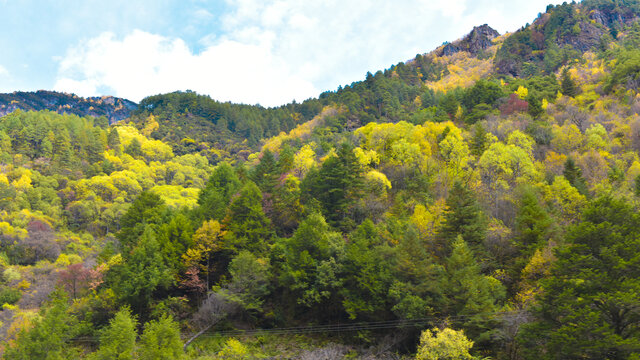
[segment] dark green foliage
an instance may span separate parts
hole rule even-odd
[[[427,251],[425,244],[421,242],[415,228],[409,227],[405,231],[396,250],[396,256],[394,274],[394,281],[389,291],[389,296],[394,300],[393,311],[399,318],[415,319],[424,318],[439,312],[442,302],[443,290],[441,286],[444,274],[442,268]]]
[[[224,222],[229,232],[228,236],[233,246],[236,250],[246,249],[253,253],[262,254],[266,252],[270,244],[270,240],[273,235],[270,222],[264,213],[262,207],[262,194],[257,186],[252,182],[247,182],[229,206],[227,216]]]
[[[640,197],[640,175],[638,175],[634,180],[634,188],[633,186],[634,193],[636,197]]]
[[[438,252],[442,254],[448,252],[452,243],[460,235],[474,250],[482,252],[484,247],[484,240],[486,236],[486,221],[474,195],[465,185],[460,182],[455,182],[452,189],[450,191],[446,202],[447,208],[443,225],[438,234],[440,241]]]
[[[637,90],[640,86],[640,60],[640,52],[636,49],[631,50],[621,50],[615,53],[615,66],[612,67],[611,74],[606,83],[604,89],[607,92],[611,92],[616,86],[620,85],[627,89]]]
[[[523,191],[521,198],[518,211],[515,221],[515,227],[517,234],[517,246],[526,254],[531,255],[535,250],[540,248],[545,245],[548,239],[553,221],[546,211],[541,207],[538,201],[539,195],[532,189],[528,188]]]
[[[325,217],[333,226],[350,226],[351,221],[348,217],[352,206],[359,196],[362,189],[362,171],[352,150],[352,146],[344,143],[340,148],[337,156],[331,157],[324,162],[319,170],[310,172],[303,182],[302,187],[303,192],[309,197],[316,199],[320,204]]]
[[[163,200],[156,194],[149,192],[142,192],[131,205],[127,211],[122,217],[120,223],[121,229],[117,235],[119,241],[124,249],[129,249],[133,247],[137,244],[138,240],[146,230],[147,226],[151,225],[153,230],[164,221],[164,214],[166,207]]]
[[[158,231],[158,241],[160,245],[161,251],[166,263],[179,272],[179,271],[183,270],[184,265],[181,256],[183,254],[192,246],[193,242],[192,238],[194,231],[190,222],[183,214],[178,213],[167,223],[162,225]]]
[[[498,302],[505,298],[505,290],[501,283],[494,278],[481,274],[480,266],[473,253],[462,237],[458,236],[453,243],[451,255],[447,258],[445,263],[447,279],[443,287],[446,300],[445,307],[449,314],[467,316],[462,322],[462,326],[479,344],[489,342],[491,337],[490,333],[496,324],[490,315],[500,310]]]
[[[137,138],[133,138],[129,144],[125,147],[125,152],[135,158],[139,158],[143,156],[143,155],[140,142]]]
[[[109,270],[107,282],[123,303],[129,305],[136,314],[146,314],[151,301],[156,291],[168,289],[174,282],[174,274],[171,268],[166,264],[161,252],[161,248],[151,227],[147,225],[139,239],[136,246],[132,248],[130,252],[123,253],[124,261]]]
[[[499,84],[481,79],[476,82],[473,86],[465,90],[462,99],[462,105],[469,111],[477,105],[482,104],[493,106],[498,99],[506,96]]]
[[[18,302],[22,296],[20,290],[4,286],[0,289],[0,306],[3,304],[8,304],[12,305]]]
[[[345,310],[351,319],[383,319],[387,316],[390,305],[388,299],[388,290],[393,280],[392,268],[391,263],[393,259],[392,250],[379,236],[373,222],[366,220],[351,233],[345,248],[342,264],[344,275],[344,280],[341,294],[344,299],[342,303]]]
[[[488,142],[487,135],[488,135],[484,127],[480,124],[473,125],[473,136],[471,140],[470,149],[471,154],[477,157],[480,157],[488,147]]]
[[[226,210],[232,196],[237,193],[241,186],[240,180],[234,169],[227,163],[221,163],[214,170],[205,187],[200,193],[198,199],[198,203],[199,207],[198,211],[204,220],[215,219],[220,220],[225,216]]]
[[[568,158],[564,165],[564,169],[563,173],[564,177],[568,180],[570,184],[578,190],[582,195],[589,196],[589,191],[581,170],[575,163],[575,162],[572,158]]]
[[[325,302],[336,294],[342,283],[340,273],[339,260],[344,250],[344,241],[338,232],[333,231],[325,221],[321,214],[314,213],[302,222],[291,238],[278,240],[276,253],[280,253],[282,257],[278,259],[279,265],[279,281],[288,288],[298,303],[307,307],[312,307]]]
[[[458,100],[456,99],[455,95],[451,93],[447,93],[447,94],[443,96],[439,103],[439,107],[448,115],[449,119],[453,119],[457,112],[458,108],[460,104]]]
[[[121,143],[119,134],[117,130],[117,127],[113,127],[109,132],[107,140],[107,144],[110,149],[115,149],[118,153],[120,150]]]
[[[640,269],[637,264],[637,255],[640,251],[639,215],[624,201],[606,197],[595,200],[584,213],[582,222],[571,228],[566,237],[567,244],[556,251],[556,260],[551,270],[551,276],[542,282],[542,291],[535,312],[537,321],[527,327],[520,337],[526,357],[532,359],[629,359],[632,353],[640,352],[640,314],[638,310],[637,295],[640,291]],[[547,351],[540,351],[544,347]]]
[[[470,124],[474,124],[478,121],[482,120],[492,113],[499,113],[495,110],[489,105],[483,103],[477,105],[466,115],[464,119],[465,123]]]
[[[565,68],[562,73],[561,82],[561,92],[565,95],[572,97],[576,96],[578,94],[579,90],[579,89],[575,82],[569,73],[567,68]]]
[[[246,311],[252,313],[259,313],[263,311],[263,305],[265,297],[270,293],[270,284],[272,276],[270,266],[265,259],[260,259],[244,249],[233,259],[229,265],[229,272],[231,280],[225,287],[225,293],[230,300],[240,305]]]
[[[140,339],[139,360],[172,360],[181,359],[184,355],[182,344],[180,337],[180,332],[178,324],[170,317],[162,316],[160,319],[148,322],[145,326],[144,331]]]
[[[277,182],[277,179],[280,171],[272,152],[266,149],[262,154],[260,162],[253,170],[250,175],[251,178],[256,185],[264,192],[271,193]]]
[[[91,355],[91,359],[100,360],[110,360],[114,359],[121,360],[132,360],[136,358],[136,353],[137,321],[128,308],[123,308],[110,320],[109,325],[102,330],[100,334],[100,345],[96,353]]]
[[[15,342],[4,351],[3,359],[10,360],[34,360],[38,359],[49,360],[76,359],[79,355],[75,349],[70,345],[70,340],[80,331],[77,318],[68,312],[68,298],[62,293],[56,293],[49,305],[41,309],[41,318],[35,320],[32,328],[20,331]]]

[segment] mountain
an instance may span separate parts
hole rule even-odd
[[[26,111],[34,111],[47,110],[59,113],[68,113],[82,116],[105,117],[112,123],[128,118],[133,110],[137,109],[137,104],[128,100],[111,96],[94,97],[84,98],[72,94],[41,90],[34,92],[17,92],[0,94],[0,116],[6,115],[18,109]]]
[[[487,25],[475,27],[468,35],[314,98],[273,108],[227,103],[188,91],[151,96],[142,100],[128,118],[114,123],[49,111],[16,111],[0,118],[0,334],[3,359],[215,358],[384,359],[479,358],[537,360],[640,359],[640,0],[587,0],[550,7],[516,32],[501,35]]]

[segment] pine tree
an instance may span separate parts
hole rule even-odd
[[[489,341],[486,332],[493,327],[488,314],[493,314],[499,309],[498,302],[504,298],[506,294],[504,287],[497,279],[482,274],[479,265],[467,243],[463,240],[462,236],[458,236],[454,242],[451,254],[446,260],[447,281],[444,285],[447,311],[450,316],[467,316],[462,325],[473,338],[484,341]]]
[[[555,250],[555,258],[549,275],[541,284],[542,288],[533,311],[536,321],[526,326],[520,337],[525,358],[536,359],[542,354],[544,359],[633,359],[640,350],[640,314],[638,310],[638,295],[640,291],[638,256],[640,252],[640,219],[636,210],[623,200],[604,197],[591,202],[590,206],[583,213],[582,222],[570,228],[565,238],[566,245]]]
[[[579,90],[575,82],[572,78],[567,68],[565,68],[562,73],[561,82],[561,90],[562,94],[572,97],[576,96],[577,95]]]
[[[471,138],[470,149],[471,154],[479,158],[484,152],[488,146],[487,133],[485,129],[481,124],[478,123],[473,126],[473,137]]]
[[[121,150],[121,143],[119,134],[116,127],[113,127],[111,131],[109,132],[107,140],[107,145],[110,149],[114,150],[116,154],[119,154]]]
[[[479,255],[484,253],[484,242],[486,235],[486,221],[474,195],[469,189],[460,182],[456,180],[446,200],[447,210],[444,217],[444,221],[438,235],[440,250],[438,248],[440,255],[446,254],[450,248],[450,244],[456,240],[460,234],[465,240],[474,250],[479,252]]]
[[[198,202],[199,207],[198,211],[201,217],[205,220],[212,220],[210,219],[221,220],[225,215],[226,209],[230,201],[232,196],[236,194],[241,187],[241,182],[235,170],[227,163],[223,162],[216,167],[203,190],[199,193]]]
[[[261,254],[266,251],[272,235],[270,220],[265,215],[262,208],[262,194],[257,186],[252,182],[248,182],[240,191],[238,195],[229,206],[227,215],[224,221],[225,226],[229,232],[230,242],[235,245],[235,250],[246,249],[255,253]]]
[[[572,158],[568,158],[564,165],[564,169],[563,174],[566,179],[571,185],[577,189],[579,193],[589,198],[589,191],[585,180],[582,175],[581,169],[577,166]]]
[[[137,320],[131,313],[129,309],[125,307],[116,313],[114,317],[110,320],[109,325],[102,330],[100,334],[100,345],[96,353],[91,355],[89,359],[96,360],[110,360],[114,359],[121,360],[134,360],[135,358],[137,331],[136,333],[137,324]]]
[[[337,155],[329,158],[324,162],[319,170],[310,172],[305,179],[303,185],[303,190],[318,201],[322,205],[323,214],[329,223],[335,226],[340,226],[348,228],[352,225],[352,220],[348,218],[349,212],[353,204],[360,196],[363,182],[362,175],[362,171],[352,150],[351,146],[347,144],[343,144],[340,148]]]
[[[262,157],[260,162],[253,170],[250,175],[251,178],[258,187],[265,193],[271,193],[276,185],[279,174],[277,164],[272,152],[267,149],[262,153]]]
[[[35,319],[33,327],[20,331],[16,339],[4,352],[3,359],[10,360],[54,359],[58,360],[79,358],[70,344],[70,340],[78,333],[79,328],[77,318],[68,312],[69,305],[67,296],[62,292],[56,292],[52,294],[52,300],[50,306],[43,306],[40,311],[42,317]]]
[[[181,359],[184,354],[182,344],[180,337],[180,332],[178,324],[169,316],[163,316],[157,320],[151,321],[146,324],[140,340],[139,360],[168,360]]]
[[[541,247],[545,244],[553,221],[539,203],[538,198],[532,189],[525,189],[520,200],[520,206],[516,218],[516,227],[518,247],[523,250],[526,254],[531,255],[537,249]]]

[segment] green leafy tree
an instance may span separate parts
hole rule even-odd
[[[220,163],[214,170],[205,187],[200,193],[198,198],[199,212],[206,221],[211,219],[220,220],[225,216],[226,209],[232,196],[238,192],[242,185],[236,171],[227,163]]]
[[[475,124],[473,127],[473,135],[471,139],[469,148],[472,155],[476,156],[478,159],[488,147],[488,141],[487,136],[488,134],[484,127],[480,124]]]
[[[548,238],[553,221],[546,211],[539,205],[538,196],[531,188],[526,188],[521,197],[518,212],[515,219],[518,245],[527,255],[532,255],[535,250],[545,245]]]
[[[352,232],[346,245],[342,262],[344,284],[341,291],[343,299],[343,307],[352,319],[380,319],[388,315],[388,310],[390,306],[388,296],[388,290],[393,280],[392,269],[390,265],[392,256],[390,246],[385,246],[372,221],[367,219]]]
[[[321,214],[314,213],[302,222],[291,238],[280,240],[276,253],[280,253],[282,257],[280,265],[280,280],[294,295],[298,303],[310,307],[316,306],[334,295],[341,284],[339,265],[339,259],[344,248],[344,241],[338,232],[332,231]]]
[[[174,276],[172,270],[165,262],[162,255],[160,246],[151,227],[147,225],[137,245],[128,253],[124,253],[124,262],[112,268],[109,274],[109,283],[122,302],[129,304],[136,313],[140,314],[147,310],[155,292],[162,289],[167,290],[174,280]]]
[[[77,318],[68,312],[68,299],[64,293],[58,292],[53,294],[53,299],[50,305],[42,308],[40,312],[40,317],[35,320],[32,328],[21,330],[12,345],[5,349],[3,359],[10,360],[51,360],[74,359],[79,355],[76,350],[70,344],[71,339],[77,335],[79,328]]]
[[[561,80],[561,90],[562,94],[572,97],[576,96],[579,92],[579,89],[575,82],[569,73],[568,68],[565,68],[562,73]]]
[[[499,308],[498,302],[504,299],[506,292],[499,280],[482,274],[478,263],[473,253],[462,237],[458,236],[453,245],[452,253],[446,260],[447,279],[444,288],[447,312],[452,315],[460,315],[468,317],[462,323],[464,328],[479,342],[488,342],[491,337],[490,330],[496,326],[496,320],[491,320]]]
[[[93,360],[132,360],[136,359],[136,354],[137,320],[132,315],[129,309],[125,307],[116,313],[114,317],[110,320],[109,325],[102,330],[100,334],[100,345],[98,350],[89,358]]]
[[[116,154],[119,154],[121,150],[121,144],[120,137],[118,132],[117,127],[113,127],[109,133],[107,139],[107,143],[108,147],[116,152]]]
[[[279,174],[278,166],[272,152],[267,149],[263,152],[259,163],[254,168],[250,175],[251,178],[256,185],[264,192],[271,193],[276,185]]]
[[[263,212],[262,205],[262,194],[257,186],[252,182],[248,182],[240,191],[238,195],[229,206],[227,216],[224,221],[225,226],[228,231],[227,235],[230,242],[234,246],[236,250],[245,249],[255,253],[266,253],[272,234],[270,221]]]
[[[395,304],[391,309],[398,317],[410,319],[421,319],[437,313],[443,304],[443,291],[442,286],[444,273],[443,269],[427,251],[425,244],[421,241],[417,231],[414,227],[410,226],[404,232],[395,254],[394,281],[389,291],[389,295]]]
[[[303,183],[303,190],[321,204],[324,216],[332,225],[337,226],[342,225],[348,227],[350,222],[348,216],[351,209],[356,199],[358,199],[362,189],[363,179],[362,171],[355,155],[352,150],[352,146],[345,143],[340,148],[337,155],[329,158],[324,162],[319,170],[310,172]]]
[[[120,242],[124,249],[129,249],[135,246],[141,236],[146,230],[148,225],[153,230],[157,229],[159,225],[164,222],[164,213],[166,209],[166,205],[160,196],[151,192],[144,191],[133,202],[127,211],[122,217],[120,221],[121,228],[117,235]]]
[[[640,353],[640,314],[637,297],[640,292],[640,270],[637,259],[640,248],[640,218],[635,210],[623,200],[604,197],[593,201],[583,214],[582,222],[570,228],[566,236],[567,245],[558,249],[555,255],[557,259],[553,264],[549,277],[542,281],[542,289],[534,312],[537,320],[525,328],[520,337],[526,358],[532,359],[632,359]]]
[[[183,345],[180,336],[180,332],[178,324],[170,317],[163,315],[160,319],[151,321],[145,324],[145,327],[139,343],[139,360],[172,360],[184,358]]]
[[[586,181],[582,175],[581,169],[577,166],[575,162],[572,158],[568,158],[565,163],[564,166],[563,174],[565,178],[573,187],[577,189],[579,193],[587,197],[590,196]]]
[[[185,215],[178,213],[167,223],[161,226],[158,232],[158,239],[164,259],[170,266],[178,272],[184,270],[184,266],[181,257],[187,250],[193,246],[193,236],[194,232],[190,221]]]
[[[423,331],[420,339],[420,343],[418,347],[418,351],[415,358],[417,360],[472,360],[475,358],[470,355],[469,351],[472,347],[474,343],[465,336],[462,330],[458,331],[448,328],[441,329],[436,328]]]
[[[244,250],[239,253],[229,264],[229,273],[231,277],[231,281],[225,287],[225,293],[229,296],[231,300],[239,304],[242,308],[251,313],[261,312],[264,299],[270,292],[271,269],[267,260],[258,258],[248,251]]]
[[[446,201],[447,210],[444,217],[444,221],[438,235],[440,249],[436,249],[440,254],[447,253],[451,246],[458,236],[462,236],[472,247],[473,249],[483,253],[484,243],[486,235],[486,221],[477,201],[473,193],[464,185],[460,182],[456,181],[451,189]]]

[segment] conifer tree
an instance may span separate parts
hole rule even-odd
[[[262,208],[262,194],[259,189],[254,183],[249,181],[240,191],[238,195],[229,206],[227,215],[224,221],[224,224],[229,232],[228,235],[236,250],[245,249],[260,254],[266,251],[272,235],[270,220],[265,215]]]
[[[110,360],[114,359],[121,360],[134,360],[136,357],[136,340],[137,334],[136,330],[137,326],[137,320],[131,313],[129,309],[126,307],[119,310],[110,321],[108,326],[103,329],[100,334],[100,345],[96,353],[92,354],[89,359],[96,360]]]
[[[585,180],[582,175],[581,169],[577,166],[572,158],[568,158],[565,163],[564,166],[563,174],[565,178],[571,185],[577,189],[579,193],[589,198],[589,191]]]
[[[439,232],[438,237],[440,241],[440,254],[447,253],[451,243],[456,240],[460,234],[474,250],[484,253],[484,242],[486,235],[486,221],[474,195],[467,187],[460,182],[456,180],[446,200],[447,209],[442,227]]]
[[[118,132],[117,127],[113,127],[109,133],[108,135],[107,142],[108,148],[114,150],[118,155],[120,152],[121,144],[120,137]]]
[[[140,340],[139,360],[170,360],[181,359],[184,355],[182,343],[180,336],[179,326],[171,317],[163,315],[160,319],[151,321],[146,324]]]
[[[498,302],[506,296],[505,290],[500,281],[492,277],[483,275],[472,251],[462,237],[458,236],[454,242],[451,254],[446,260],[447,279],[444,287],[447,311],[451,316],[460,315],[468,317],[463,323],[464,327],[473,338],[484,341],[488,341],[490,335],[486,333],[493,327],[488,315],[493,314],[499,309]]]
[[[530,255],[537,249],[545,245],[550,228],[552,224],[552,220],[544,209],[539,204],[538,198],[532,189],[525,189],[520,200],[520,204],[516,218],[516,227],[518,247]]]
[[[562,73],[561,82],[561,90],[562,94],[572,97],[576,96],[578,94],[578,90],[579,90],[575,82],[569,73],[568,69],[566,68],[565,68]]]

